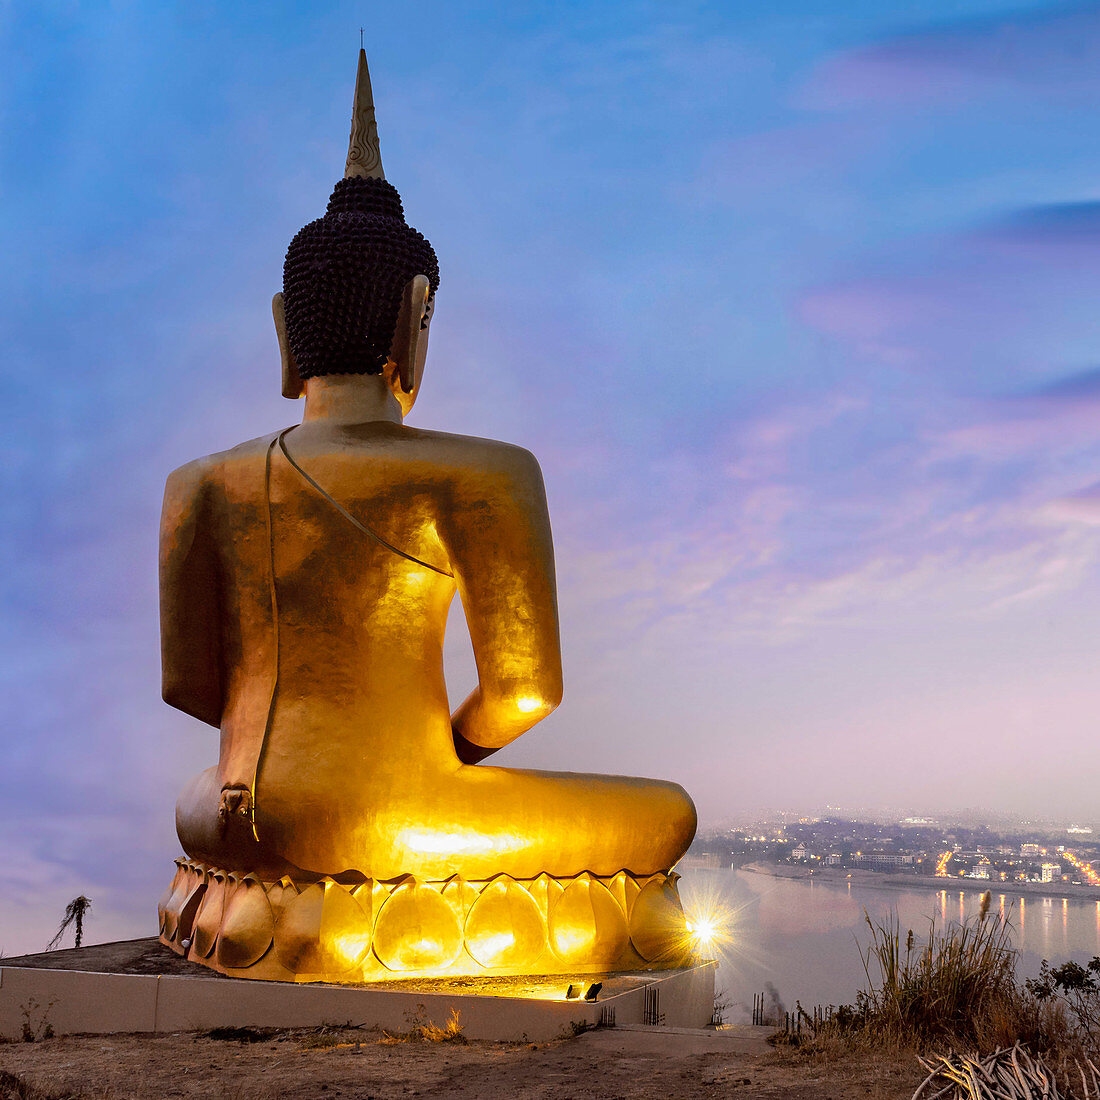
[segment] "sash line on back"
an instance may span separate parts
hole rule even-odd
[[[356,528],[390,551],[415,564],[452,579],[453,573],[435,566],[407,553],[392,545],[350,513],[315,481],[291,456],[285,445],[284,438],[292,430],[293,426],[273,436],[265,451],[264,476],[264,495],[269,595],[271,608],[273,651],[273,670],[271,690],[263,734],[250,780],[249,789],[250,796],[249,819],[254,839],[259,840],[256,823],[256,786],[271,732],[280,679],[280,627],[275,562],[275,552],[271,498],[271,459],[276,444],[292,468],[323,498]]]
[[[309,485],[328,502],[356,528],[390,551],[407,560],[444,576],[453,578],[453,573],[426,562],[394,546],[354,516],[336,500],[293,459],[285,445],[285,437],[293,428],[283,430],[277,437],[278,446],[288,462]]]
[[[265,450],[264,479],[264,495],[269,595],[271,607],[273,651],[273,669],[271,690],[263,734],[252,773],[250,785],[250,795],[249,818],[254,839],[259,840],[256,823],[256,788],[270,733],[274,715],[280,676],[280,636],[278,603],[275,576],[275,558],[270,488],[272,452],[276,443],[282,437],[278,435],[272,438]]]

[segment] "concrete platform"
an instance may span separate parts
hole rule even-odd
[[[597,1002],[565,998],[569,975],[452,979],[423,979],[359,985],[298,984],[225,978],[180,958],[153,938],[5,959],[0,966],[0,1036],[19,1039],[25,1024],[40,1031],[48,1023],[54,1034],[203,1031],[218,1027],[296,1028],[347,1023],[404,1032],[416,1021],[445,1025],[455,1009],[468,1038],[539,1042],[602,1024],[703,1028],[713,1012],[715,963],[707,962],[688,969],[577,976],[572,983],[585,991],[593,981],[604,981]]]
[[[646,1026],[627,1024],[613,1028],[593,1030],[584,1034],[583,1041],[585,1045],[601,1051],[622,1055],[652,1055],[667,1054],[673,1056],[711,1054],[763,1055],[774,1049],[767,1039],[775,1033],[775,1028],[740,1025],[704,1029],[662,1026]]]

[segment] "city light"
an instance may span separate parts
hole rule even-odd
[[[779,878],[842,886],[867,885],[883,874],[883,885],[903,885],[901,876],[938,884],[955,883],[951,893],[975,881],[1004,890],[1017,883],[1034,884],[1039,895],[1061,896],[1075,888],[1093,901],[1100,897],[1100,817],[1095,832],[1099,838],[1074,839],[1069,845],[1054,842],[1066,832],[1051,824],[1045,837],[1033,822],[1008,820],[994,828],[979,819],[922,826],[911,832],[907,823],[839,816],[779,825],[767,817],[717,833],[695,858],[700,869],[726,865]],[[704,942],[709,931],[701,926],[699,935]],[[685,940],[691,943],[691,934],[685,929]],[[1093,826],[1076,826],[1079,831]]]
[[[1071,864],[1085,880],[1091,885],[1100,885],[1100,876],[1086,863],[1080,860],[1073,854],[1067,850],[1062,853],[1065,860]]]

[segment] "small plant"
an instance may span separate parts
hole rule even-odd
[[[732,1006],[731,1002],[726,995],[724,991],[720,991],[715,994],[710,1025],[716,1027],[721,1026],[725,1020],[725,1014]]]
[[[446,1023],[441,1027],[426,1017],[426,1007],[420,1003],[414,1012],[404,1014],[409,1027],[405,1033],[391,1033],[383,1031],[384,1041],[392,1043],[423,1041],[437,1043],[468,1043],[464,1034],[460,1011],[453,1007]]]
[[[342,1042],[342,1036],[339,1030],[323,1026],[316,1029],[301,1041],[304,1049],[313,1050],[326,1050],[344,1046],[353,1046],[357,1044]]]
[[[24,1042],[35,1042],[54,1037],[54,1029],[48,1018],[50,1012],[55,1002],[51,1001],[43,1008],[37,1000],[32,998],[21,1006],[22,1023],[21,1030],[21,1037]]]
[[[219,1026],[205,1032],[202,1037],[217,1041],[235,1041],[241,1043],[247,1043],[264,1042],[281,1037],[283,1033],[280,1029],[243,1026]]]
[[[1048,1002],[1060,995],[1068,1005],[1076,1019],[1086,1046],[1094,1054],[1100,1046],[1100,957],[1094,957],[1086,966],[1070,960],[1057,968],[1052,968],[1047,960],[1042,960],[1039,978],[1027,980],[1025,984],[1028,991],[1041,1002]]]

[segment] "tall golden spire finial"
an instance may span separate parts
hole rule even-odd
[[[384,179],[379,147],[379,143],[372,92],[365,51],[362,46],[359,55],[354,97],[351,129],[345,177],[376,178]]]

